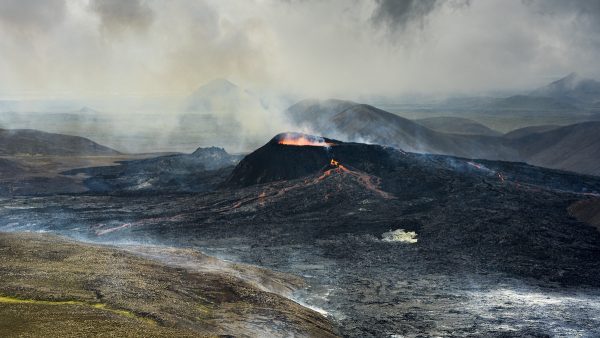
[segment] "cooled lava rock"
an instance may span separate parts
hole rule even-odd
[[[377,167],[394,165],[390,159],[397,151],[392,148],[374,145],[355,143],[348,143],[326,138],[298,133],[283,133],[277,135],[266,144],[244,158],[236,167],[225,183],[225,187],[243,187],[277,181],[295,179],[331,169],[333,160],[342,165],[359,169],[372,171]]]
[[[90,176],[83,181],[85,185],[91,192],[100,193],[142,193],[187,192],[202,192],[212,190],[227,178],[234,165],[238,163],[242,156],[229,154],[222,148],[209,147],[207,148],[199,148],[191,154],[175,154],[137,160],[123,161],[116,165],[75,169],[63,172],[64,175],[72,175],[83,174]]]

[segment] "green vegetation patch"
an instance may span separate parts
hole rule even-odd
[[[105,304],[101,303],[89,303],[81,301],[72,300],[64,301],[38,300],[34,299],[23,299],[14,297],[0,296],[0,303],[17,304],[26,304],[49,305],[57,306],[64,305],[72,305],[87,306],[106,311],[125,317],[130,318],[136,319],[144,322],[149,325],[156,325],[156,322],[152,319],[139,316],[130,311],[119,309],[114,309],[109,307]]]

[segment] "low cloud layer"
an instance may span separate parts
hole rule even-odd
[[[142,0],[129,0],[125,1],[119,0],[92,0],[90,3],[90,8],[97,13],[101,21],[103,29],[112,34],[131,29],[131,30],[144,31],[150,26],[154,18],[154,12],[146,2]]]
[[[29,33],[40,33],[52,28],[58,22],[64,20],[66,8],[64,0],[48,0],[43,2],[32,0],[4,0],[0,2],[0,24],[3,29],[6,30],[4,35],[18,35]]]
[[[187,95],[200,85],[215,78],[227,78],[246,87],[292,92],[300,96],[325,96],[351,97],[372,94],[445,93],[483,92],[491,90],[531,88],[571,72],[590,77],[600,77],[597,61],[600,50],[600,5],[595,1],[523,0],[472,1],[464,0],[329,0],[325,1],[239,0],[235,1],[199,0],[162,1],[156,0],[0,0],[0,94],[2,98],[57,97],[61,98],[142,96],[147,97]]]
[[[399,1],[391,0],[376,0],[377,5],[372,17],[373,23],[376,25],[387,25],[390,30],[395,31],[399,29],[403,29],[412,24],[416,23],[422,26],[425,19],[435,8],[441,1],[435,0],[403,0]]]

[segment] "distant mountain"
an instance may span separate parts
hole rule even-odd
[[[441,132],[457,134],[472,135],[500,136],[501,133],[471,119],[456,117],[433,117],[414,120],[418,123],[430,129]]]
[[[79,109],[80,110],[73,111],[74,114],[87,115],[96,115],[101,114],[100,112],[94,109],[87,106],[85,106]]]
[[[352,107],[357,105],[357,103],[349,101],[334,99],[322,100],[307,99],[296,103],[287,109],[286,114],[294,124],[308,125],[320,129],[327,129],[330,125],[330,121],[335,115]]]
[[[505,114],[514,113],[520,114],[527,113],[562,113],[566,114],[596,112],[600,111],[600,82],[592,79],[581,78],[575,74],[572,74],[537,89],[506,96],[495,96],[451,97],[444,100],[422,105],[416,105],[411,108],[427,112],[435,111],[440,112],[471,113],[470,116],[489,113],[501,113]]]
[[[194,91],[186,100],[186,111],[207,112],[220,111],[226,109],[237,109],[239,106],[245,95],[244,91],[242,90],[236,85],[225,79],[216,79],[203,85]]]
[[[538,89],[534,91],[529,95],[541,97],[549,97],[561,100],[565,102],[580,102],[589,104],[599,102],[600,100],[600,82],[592,79],[582,78],[573,72],[567,76]]]
[[[522,161],[535,165],[593,175],[600,175],[600,122],[586,122],[563,127],[551,126],[532,127],[514,131],[504,136],[470,135],[439,132],[426,127],[416,122],[368,105],[345,101],[336,100],[318,101],[302,101],[288,109],[287,113],[297,125],[299,130],[307,130],[315,134],[345,141],[373,143],[397,147],[406,151],[450,155],[468,158],[515,161]]]
[[[512,158],[514,151],[504,146],[501,138],[497,137],[478,135],[463,135],[444,133],[430,129],[416,122],[368,105],[345,101],[336,100],[316,101],[310,100],[300,102],[290,107],[287,112],[291,119],[298,124],[300,129],[308,129],[313,133],[346,141],[365,142],[394,146],[408,151],[444,154],[466,157],[501,159],[507,159]]]
[[[438,103],[428,107],[428,111],[461,113],[470,112],[470,116],[476,116],[481,114],[494,113],[516,113],[520,114],[527,113],[540,113],[555,112],[567,113],[578,112],[582,110],[577,101],[552,97],[532,95],[526,93],[497,98],[483,97],[449,98]]]
[[[495,99],[490,105],[488,109],[491,108],[494,110],[523,111],[545,112],[564,111],[575,111],[579,110],[577,102],[553,97],[546,97],[526,95],[515,95],[510,97]]]
[[[512,140],[511,144],[528,163],[535,165],[546,167],[573,171],[586,174],[600,175],[600,122],[585,122],[554,129],[540,133],[533,133],[517,139]]]
[[[56,155],[60,156],[67,155],[115,155],[120,153],[110,148],[103,146],[83,137],[42,132],[42,131],[26,129],[0,129],[0,155]]]
[[[537,126],[532,126],[520,128],[516,129],[504,134],[504,138],[511,139],[517,139],[528,135],[537,133],[541,133],[555,129],[559,128],[559,125],[541,125]]]

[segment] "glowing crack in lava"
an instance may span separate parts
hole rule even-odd
[[[348,171],[347,168],[340,164],[339,161],[336,160],[332,158],[330,161],[330,167],[336,168],[341,170],[342,171]]]
[[[282,145],[295,146],[308,146],[329,147],[335,144],[334,143],[328,142],[323,138],[321,137],[299,133],[287,133],[278,135],[278,144]]]

